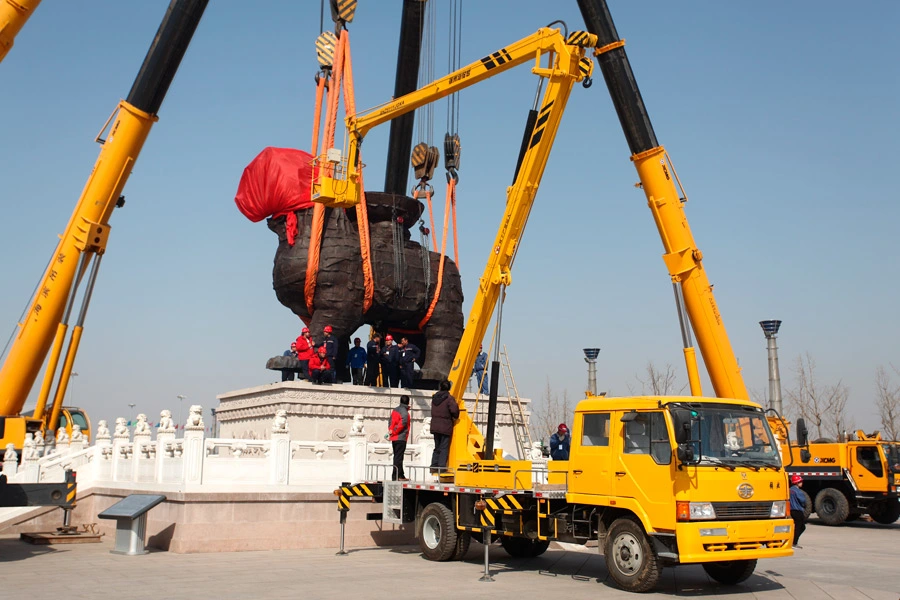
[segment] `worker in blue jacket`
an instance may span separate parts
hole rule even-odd
[[[415,364],[421,353],[417,346],[409,342],[408,337],[402,337],[399,346],[400,350],[399,359],[400,381],[401,387],[412,389],[415,375]]]

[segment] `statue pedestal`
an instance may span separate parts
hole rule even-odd
[[[285,410],[291,439],[313,441],[349,441],[354,415],[362,415],[366,442],[383,442],[388,429],[391,410],[398,405],[400,395],[410,395],[411,432],[410,443],[420,443],[424,419],[430,416],[430,404],[433,391],[379,388],[346,384],[316,385],[303,381],[281,382],[229,392],[217,396],[219,403],[216,412],[220,438],[257,439],[272,439],[272,422],[277,410]],[[516,455],[516,445],[509,400],[501,396],[498,400],[497,421],[497,436],[505,453]],[[468,412],[473,415],[476,424],[483,432],[486,428],[487,414],[487,401],[483,397],[478,404],[478,410],[474,414],[475,395],[467,393],[464,397]],[[530,416],[530,400],[520,398],[527,423]]]

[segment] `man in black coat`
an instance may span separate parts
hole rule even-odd
[[[409,342],[407,337],[402,337],[399,346],[399,361],[400,383],[402,388],[412,389],[415,375],[415,365],[416,361],[420,356],[420,351],[417,346]]]
[[[379,333],[375,333],[367,344],[366,348],[367,354],[367,361],[365,385],[370,386],[377,386],[380,369],[381,337]]]
[[[449,392],[451,385],[451,381],[445,380],[440,383],[439,390],[432,396],[431,417],[431,432],[434,436],[435,446],[430,467],[432,473],[437,473],[446,469],[454,421],[459,418],[459,407],[456,400]]]

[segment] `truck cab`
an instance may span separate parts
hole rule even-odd
[[[63,406],[60,411],[59,419],[54,430],[58,432],[60,428],[65,428],[67,434],[71,440],[73,429],[73,425],[78,425],[84,437],[85,444],[89,444],[92,439],[92,431],[89,417],[86,411],[77,407],[69,407]],[[32,417],[34,410],[21,413],[25,417]]]
[[[591,399],[581,402],[576,409],[569,461],[552,461],[549,466],[550,482],[565,483],[567,503],[577,506],[594,505],[598,516],[597,533],[613,577],[627,589],[636,589],[634,581],[647,566],[641,556],[654,556],[659,565],[701,563],[713,578],[729,584],[748,578],[759,558],[791,555],[792,522],[788,516],[788,487],[776,443],[761,407],[750,402],[710,398],[643,397],[611,399]],[[639,531],[624,521],[639,525]]]

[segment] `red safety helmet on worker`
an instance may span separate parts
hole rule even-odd
[[[802,483],[803,479],[801,475],[794,474],[790,476],[790,482],[792,485],[796,485]]]

